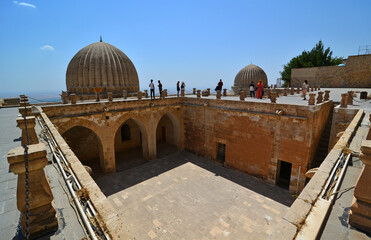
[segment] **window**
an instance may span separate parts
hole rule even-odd
[[[129,141],[131,140],[130,127],[129,125],[125,124],[121,127],[121,140],[124,141]]]

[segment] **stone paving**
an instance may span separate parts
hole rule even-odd
[[[210,160],[202,158],[187,152],[177,152],[134,168],[96,179],[97,183],[118,212],[121,220],[126,224],[133,235],[138,239],[265,239],[271,232],[294,200],[288,191],[265,183],[248,175],[226,168],[219,164]]]

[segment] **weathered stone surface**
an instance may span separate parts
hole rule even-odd
[[[16,121],[17,121],[17,127],[19,127],[22,131],[21,140],[21,144],[23,145],[27,145],[27,136],[28,138],[28,144],[35,144],[39,143],[39,142],[35,129],[35,124],[36,124],[34,116],[28,116],[24,119],[23,117],[18,117]],[[26,128],[26,124],[27,126],[27,131]]]
[[[70,94],[71,104],[76,104],[77,100],[77,98],[76,94]]]
[[[314,93],[310,93],[309,96],[308,105],[314,105],[315,103],[315,98],[316,94]]]

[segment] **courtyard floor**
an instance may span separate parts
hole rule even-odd
[[[183,151],[171,154],[128,170],[123,171],[96,179],[97,183],[116,209],[122,221],[128,226],[130,232],[138,239],[264,239],[271,233],[294,199],[286,190],[265,183],[246,174],[225,168],[220,164]]]

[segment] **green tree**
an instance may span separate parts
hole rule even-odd
[[[287,64],[283,65],[283,71],[280,72],[281,78],[285,81],[285,85],[289,84],[291,80],[291,68],[303,68],[310,67],[340,65],[343,61],[343,57],[332,57],[332,52],[329,47],[325,49],[321,39],[311,51],[303,51],[302,54],[291,59]]]

